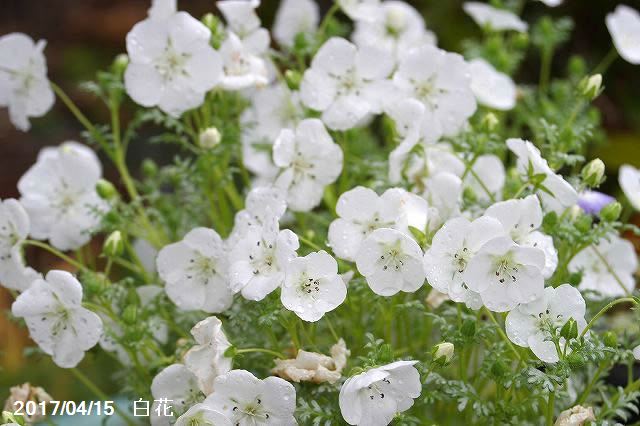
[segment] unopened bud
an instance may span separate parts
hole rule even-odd
[[[433,351],[433,359],[437,362],[443,364],[450,362],[453,357],[455,348],[453,343],[448,342],[444,342],[438,344],[434,346]]]
[[[150,159],[145,159],[142,164],[142,171],[145,177],[150,178],[154,177],[157,173],[158,171],[158,167],[154,161]]]
[[[589,100],[594,100],[599,96],[602,91],[602,74],[596,74],[591,76],[586,77],[581,81],[579,85],[579,89],[582,95]]]
[[[286,70],[284,74],[285,80],[289,89],[294,90],[298,90],[300,86],[302,80],[302,76],[299,71],[291,70]]]
[[[585,184],[592,188],[597,188],[604,181],[605,177],[605,164],[601,159],[597,158],[588,163],[583,167],[581,172],[581,176]]]
[[[578,330],[577,323],[574,318],[570,318],[563,326],[560,331],[560,335],[566,339],[567,341],[578,337]]]
[[[111,257],[115,257],[119,256],[123,253],[124,249],[124,242],[120,231],[116,230],[109,235],[105,241],[103,245],[103,252],[106,256]]]
[[[602,208],[599,215],[602,220],[606,222],[613,222],[619,219],[622,211],[622,206],[618,201],[611,203]]]
[[[485,115],[482,120],[481,123],[482,128],[490,132],[494,131],[496,129],[499,124],[499,120],[498,118],[494,113],[490,112]]]
[[[617,340],[617,335],[613,332],[609,331],[604,334],[603,339],[604,342],[607,347],[616,348],[617,346],[618,341]]]
[[[116,74],[121,75],[123,75],[129,63],[129,58],[127,54],[122,53],[116,56],[111,66],[112,71]]]
[[[215,127],[210,127],[201,132],[199,136],[199,144],[201,148],[206,149],[211,149],[219,145],[222,139],[222,136],[219,130]]]
[[[113,184],[106,180],[100,179],[96,185],[96,191],[101,198],[105,200],[109,200],[113,199],[117,197],[118,193],[116,189]]]
[[[122,315],[123,321],[127,324],[132,325],[136,323],[137,317],[137,306],[135,305],[128,305],[124,310]]]

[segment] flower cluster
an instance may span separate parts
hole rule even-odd
[[[591,103],[602,91],[602,74],[586,75],[584,59],[568,77],[549,78],[554,49],[568,37],[569,24],[546,17],[531,25],[512,9],[467,1],[462,10],[479,26],[480,40],[469,40],[461,53],[443,50],[418,11],[404,1],[338,0],[324,18],[312,0],[282,0],[270,33],[257,15],[260,0],[218,0],[219,18],[209,13],[200,20],[177,8],[175,0],[153,0],[147,15],[126,36],[126,50],[90,89],[108,104],[113,117],[110,126],[94,126],[47,77],[43,47],[22,33],[0,37],[0,105],[8,105],[11,121],[22,131],[52,106],[54,91],[86,127],[90,142],[115,164],[126,195],[102,177],[102,166],[93,149],[74,141],[44,148],[17,185],[21,197],[0,202],[0,282],[16,296],[10,312],[25,323],[35,344],[61,368],[73,368],[98,344],[129,372],[122,385],[153,403],[151,425],[242,425],[349,424],[353,425],[424,424],[457,416],[488,424],[549,424],[573,424],[596,419],[605,423],[626,415],[640,385],[632,380],[618,391],[598,381],[615,364],[633,365],[639,333],[630,333],[620,342],[595,324],[614,304],[640,304],[635,294],[636,252],[623,231],[639,231],[622,219],[640,207],[640,171],[630,165],[620,166],[619,181],[627,206],[596,190],[607,178],[603,161],[584,158],[600,124]],[[133,180],[124,157],[140,126],[149,126],[181,151],[172,163],[161,166],[146,159],[140,180]],[[604,19],[618,54],[630,64],[640,64],[640,14],[623,4]],[[529,47],[529,37],[543,64],[539,88],[520,85],[512,79]],[[39,272],[27,265],[25,250],[46,249],[76,270]],[[122,129],[119,112],[126,107],[135,111],[132,123]],[[94,237],[105,239],[99,257],[87,249]],[[174,402],[168,414],[160,406],[166,400]],[[519,6],[544,7],[522,0]]]

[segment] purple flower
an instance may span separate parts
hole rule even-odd
[[[582,208],[585,213],[590,214],[598,214],[602,208],[611,203],[615,201],[615,198],[603,193],[596,191],[592,191],[586,190],[579,194],[578,205]]]

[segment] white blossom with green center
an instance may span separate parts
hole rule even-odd
[[[419,397],[422,389],[420,375],[414,366],[418,361],[398,361],[390,364],[375,368],[351,377],[347,379],[341,388],[339,398],[340,409],[346,422],[351,425],[384,426],[388,425],[396,415],[409,409],[414,404],[414,398]]]
[[[40,117],[49,111],[54,102],[54,94],[47,78],[47,67],[43,51],[47,42],[41,40],[36,43],[27,35],[20,33],[12,33],[0,37],[0,107],[8,107],[10,120],[18,130],[26,131],[30,129],[29,117]]]
[[[407,292],[414,292],[420,288],[424,282],[425,277],[422,266],[422,252],[418,244],[411,238],[402,232],[388,228],[381,228],[372,232],[362,243],[356,257],[356,263],[358,270],[366,279],[367,283],[374,293],[384,296],[392,296],[400,291]]]
[[[168,13],[164,19],[148,18],[136,24],[127,35],[127,50],[129,57],[129,63],[124,75],[125,88],[130,97],[137,103],[146,107],[158,106],[163,111],[178,118],[184,111],[202,105],[206,93],[218,83],[222,76],[222,60],[219,53],[209,45],[211,33],[207,27],[185,12]]]
[[[394,60],[390,54],[369,44],[359,48],[342,38],[334,37],[325,42],[316,54],[309,69],[305,72],[300,89],[301,100],[308,107],[322,112],[322,120],[331,130],[345,130],[356,127],[367,115],[381,113],[383,100],[390,97],[393,91],[392,85],[388,78],[393,68]]]
[[[186,235],[182,241],[165,246],[159,253],[157,259],[157,267],[160,277],[165,283],[165,290],[170,299],[179,307],[186,310],[201,310],[211,313],[223,312],[231,305],[233,293],[228,284],[228,260],[224,244],[219,235],[213,230],[205,228],[195,228]]]
[[[541,296],[544,288],[544,279],[542,275],[545,259],[544,253],[540,249],[520,246],[507,237],[497,237],[484,244],[475,256],[468,263],[462,277],[468,288],[480,294],[484,305],[490,310],[497,312],[510,311],[519,304],[531,302]]]
[[[301,319],[311,322],[317,321],[326,313],[336,308],[345,300],[347,291],[345,283],[338,273],[337,261],[324,251],[310,253],[304,257],[298,257],[291,260],[287,266],[285,280],[281,290],[281,300],[284,307],[296,313]]]
[[[496,219],[488,217],[482,217],[471,222],[465,218],[459,217],[447,221],[434,235],[431,246],[424,255],[424,269],[428,283],[437,290],[448,295],[453,300],[457,302],[463,302],[473,309],[479,309],[482,305],[482,301],[478,293],[469,289],[464,279],[464,273],[470,261],[486,242],[503,235],[505,232],[502,226]]]
[[[341,149],[333,140],[320,120],[316,119],[305,119],[299,123],[295,129],[283,129],[276,140],[273,150],[273,161],[280,169],[280,173],[276,179],[275,186],[287,192],[287,206],[294,211],[309,211],[320,203],[325,187],[335,181],[342,171],[343,154]]]
[[[45,279],[36,279],[16,300],[12,306],[12,313],[17,317],[23,318],[27,324],[31,338],[37,343],[44,352],[52,356],[55,363],[62,368],[73,368],[82,360],[85,352],[97,344],[102,334],[103,329],[102,322],[96,314],[82,307],[82,287],[75,277],[68,272],[52,270],[48,273]]]
[[[58,147],[47,147],[40,152],[37,162],[21,178],[17,185],[21,195],[20,201],[29,215],[31,224],[30,235],[37,239],[48,239],[52,245],[61,250],[77,249],[90,240],[92,230],[100,224],[101,216],[108,208],[107,203],[98,196],[95,187],[102,174],[101,165],[94,151],[85,146],[75,142],[66,142]]]
[[[564,284],[555,288],[551,287],[545,288],[543,295],[536,300],[527,304],[523,304],[508,313],[505,324],[507,335],[512,342],[523,347],[529,347],[538,358],[546,362],[557,362],[559,358],[558,349],[564,351],[565,341],[559,335],[560,328],[571,318],[576,320],[579,334],[586,326],[585,316],[586,310],[585,301],[578,290],[569,284]]]
[[[296,251],[299,247],[298,236],[290,230],[279,230],[278,220],[273,220],[263,226],[252,227],[247,236],[236,244],[230,253],[230,273],[231,287],[234,292],[241,292],[243,297],[250,300],[261,300],[277,288],[281,286],[284,281],[285,268],[289,260],[296,257]]]
[[[220,376],[215,380],[214,391],[204,402],[205,406],[222,413],[230,420],[233,426],[248,426],[263,425],[286,426],[298,425],[293,415],[295,410],[296,400],[295,388],[285,380],[275,377],[271,377],[261,380],[246,370],[233,370],[228,373]]]

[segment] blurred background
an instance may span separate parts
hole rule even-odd
[[[0,0],[0,36],[15,31],[27,33],[35,39],[44,39],[48,42],[45,52],[48,62],[50,79],[62,87],[95,123],[107,121],[107,111],[90,95],[78,89],[77,84],[93,78],[97,71],[108,66],[116,54],[125,51],[125,36],[134,24],[145,17],[150,2],[143,0]],[[592,154],[602,158],[608,167],[609,179],[604,188],[608,193],[617,191],[617,168],[622,162],[640,166],[640,69],[618,59],[604,77],[605,93],[596,100],[608,137],[608,143]],[[7,314],[12,298],[0,287],[0,409],[10,386],[25,382],[44,387],[56,400],[88,398],[87,390],[69,374],[53,365],[48,359],[25,350],[30,344],[27,334],[10,322]],[[52,111],[42,118],[32,120],[32,131],[23,134],[12,127],[5,109],[0,109],[0,198],[17,197],[16,182],[31,165],[42,147],[57,144],[69,139],[80,140],[80,127],[61,102],[57,102]],[[573,37],[555,57],[554,73],[563,74],[570,54],[583,55],[592,69],[604,57],[611,47],[611,40],[604,24],[605,16],[620,2],[607,0],[565,0],[565,5],[550,9],[539,1],[527,1],[524,11],[524,19],[533,23],[540,15],[571,16],[575,22]],[[424,0],[408,2],[421,11],[429,28],[437,34],[440,47],[458,52],[463,39],[479,35],[479,30],[462,10],[462,0]],[[89,355],[80,366],[100,386],[109,393],[116,389],[114,380],[115,364],[106,357]],[[538,81],[539,59],[532,53],[526,60],[516,78],[518,84]],[[178,7],[197,17],[216,9],[213,0],[181,0]],[[41,271],[67,268],[42,252],[28,252],[29,264]],[[279,0],[263,0],[259,12],[265,26],[270,28]],[[151,154],[134,143],[130,150],[130,170],[137,173],[141,158]],[[117,178],[106,162],[105,176],[113,181]],[[640,10],[640,0],[626,0],[625,4]],[[332,2],[326,0],[317,0],[325,12]],[[153,157],[162,159],[162,153],[152,153]]]

